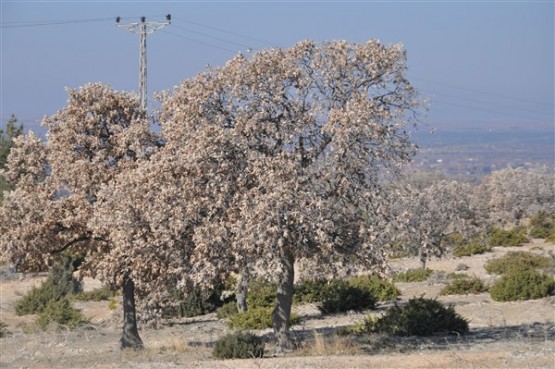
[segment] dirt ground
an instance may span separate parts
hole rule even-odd
[[[440,301],[454,305],[456,311],[470,322],[470,333],[465,336],[442,336],[427,338],[378,336],[346,337],[335,334],[336,330],[362,320],[367,313],[380,314],[390,303],[379,305],[376,311],[322,316],[314,305],[308,304],[295,308],[302,318],[301,324],[292,328],[301,345],[299,349],[278,357],[273,354],[271,329],[257,332],[267,341],[265,357],[261,359],[229,360],[216,360],[211,357],[211,346],[216,339],[229,331],[224,322],[218,319],[215,314],[183,319],[155,328],[142,328],[139,332],[147,348],[143,351],[119,351],[118,345],[121,329],[120,317],[115,315],[106,302],[80,302],[75,305],[91,320],[91,324],[73,331],[38,331],[34,326],[34,316],[15,316],[14,303],[34,285],[39,285],[45,276],[30,276],[2,279],[0,294],[0,320],[8,325],[9,334],[0,340],[0,368],[228,368],[342,368],[555,368],[555,297],[519,302],[494,302],[488,294],[453,296],[437,296],[447,280],[440,272],[454,272],[461,263],[468,267],[465,273],[477,276],[490,284],[495,277],[488,275],[483,268],[485,261],[515,250],[528,250],[542,254],[555,253],[555,246],[537,240],[521,247],[494,248],[493,252],[469,257],[431,260],[427,266],[436,272],[428,281],[419,283],[400,283],[396,285],[402,292],[401,301],[416,296],[437,297]],[[393,269],[402,270],[418,267],[418,260],[414,258],[394,260]],[[85,280],[85,290],[100,286],[98,281]]]

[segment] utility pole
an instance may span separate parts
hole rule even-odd
[[[146,35],[154,32],[171,24],[171,15],[167,14],[165,22],[146,22],[146,17],[141,17],[141,21],[125,24],[120,23],[121,17],[116,17],[116,26],[123,28],[132,33],[140,35],[140,55],[139,88],[141,109],[146,111],[147,105],[147,63],[146,40]]]

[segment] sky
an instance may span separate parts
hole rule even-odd
[[[0,129],[13,113],[25,126],[39,132],[42,117],[51,115],[65,106],[67,99],[66,87],[75,88],[90,82],[104,82],[117,90],[138,91],[139,71],[139,36],[115,26],[115,16],[120,16],[124,24],[138,21],[144,15],[147,22],[164,21],[166,13],[172,15],[171,25],[147,36],[149,105],[154,107],[153,92],[169,89],[205,70],[207,65],[218,68],[239,52],[246,53],[266,48],[287,48],[304,39],[362,42],[375,38],[386,44],[403,43],[408,53],[408,79],[430,102],[425,125],[453,131],[473,129],[491,130],[500,129],[540,130],[549,134],[554,131],[554,1],[238,1],[49,1],[1,0],[0,52],[1,68]]]

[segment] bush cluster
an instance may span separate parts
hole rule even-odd
[[[50,323],[54,323],[71,328],[75,328],[83,324],[88,323],[88,319],[85,318],[78,309],[75,309],[67,298],[63,298],[59,300],[51,300],[39,315],[36,322],[42,329],[46,329]]]
[[[245,312],[236,314],[229,316],[228,325],[230,328],[238,330],[256,330],[270,328],[272,327],[272,313],[274,309],[273,307],[251,307]],[[300,322],[300,318],[296,313],[291,313],[289,324],[294,326]]]
[[[387,301],[396,299],[401,293],[394,284],[378,276],[374,275],[368,275],[366,276],[353,277],[347,280],[350,285],[357,288],[364,289],[368,290],[374,297],[378,301]]]
[[[422,282],[426,280],[430,277],[433,272],[432,270],[427,268],[425,269],[420,268],[418,269],[413,269],[403,272],[397,273],[393,275],[393,282]]]
[[[542,238],[547,239],[553,234],[555,234],[555,212],[550,212],[540,211],[530,219],[530,236],[536,238]]]
[[[498,228],[493,228],[490,235],[490,240],[489,242],[491,246],[520,246],[525,243],[529,241],[526,235],[526,227],[517,227],[510,230],[505,230]]]
[[[245,332],[235,333],[229,334],[217,340],[214,345],[213,352],[214,357],[221,359],[248,358],[261,358],[264,354],[264,343],[259,337],[251,333]]]
[[[370,290],[351,285],[347,281],[335,280],[327,284],[324,290],[322,301],[319,303],[318,308],[324,314],[344,312],[353,310],[358,311],[367,309],[371,309],[375,307],[376,299]]]
[[[450,295],[473,294],[478,294],[487,291],[487,288],[483,281],[476,277],[470,278],[461,278],[457,277],[456,279],[450,282],[441,290],[440,295]]]
[[[485,244],[477,240],[473,240],[456,248],[453,252],[455,256],[459,257],[470,256],[478,254],[483,254],[483,253],[491,251],[491,246]]]
[[[73,299],[83,301],[107,301],[114,297],[118,294],[116,291],[112,291],[108,284],[103,286],[86,292],[81,292],[73,296]]]
[[[364,323],[368,332],[377,332],[405,336],[428,336],[440,333],[456,333],[463,334],[468,332],[468,322],[457,314],[452,306],[446,307],[435,299],[429,299],[421,297],[411,299],[404,305],[400,306],[396,305],[388,309],[384,315],[376,320],[372,319],[367,319]]]
[[[523,266],[521,267],[514,267],[504,274],[501,279],[494,283],[490,289],[490,294],[493,300],[498,301],[515,301],[522,300],[537,299],[549,296],[555,294],[555,281],[552,277],[529,267]]]
[[[274,283],[266,280],[262,278],[256,278],[249,281],[247,296],[247,307],[273,307],[275,303],[276,299],[277,285]]]
[[[525,267],[535,269],[541,269],[550,267],[553,263],[553,261],[550,257],[538,255],[529,252],[517,251],[510,252],[499,258],[490,260],[484,265],[485,270],[490,274],[503,274],[516,267],[520,268]]]
[[[9,333],[7,324],[1,321],[0,322],[0,338],[2,338],[8,334]]]
[[[15,310],[17,315],[37,314],[42,312],[46,307],[50,301],[56,301],[60,300],[68,295],[74,295],[82,292],[82,283],[73,276],[74,267],[71,259],[67,258],[63,262],[55,263],[51,269],[46,280],[38,287],[33,287],[29,292],[16,302]]]
[[[294,302],[299,303],[316,303],[322,301],[324,297],[324,292],[328,281],[321,279],[314,280],[305,280],[297,283],[294,288]]]

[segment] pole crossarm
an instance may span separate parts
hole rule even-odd
[[[124,24],[120,23],[121,17],[116,17],[116,26],[125,29],[131,33],[140,35],[140,53],[139,88],[141,109],[146,111],[147,105],[147,65],[146,42],[146,36],[154,32],[171,24],[171,15],[167,14],[165,22],[146,22],[146,17],[141,17],[141,21]]]

